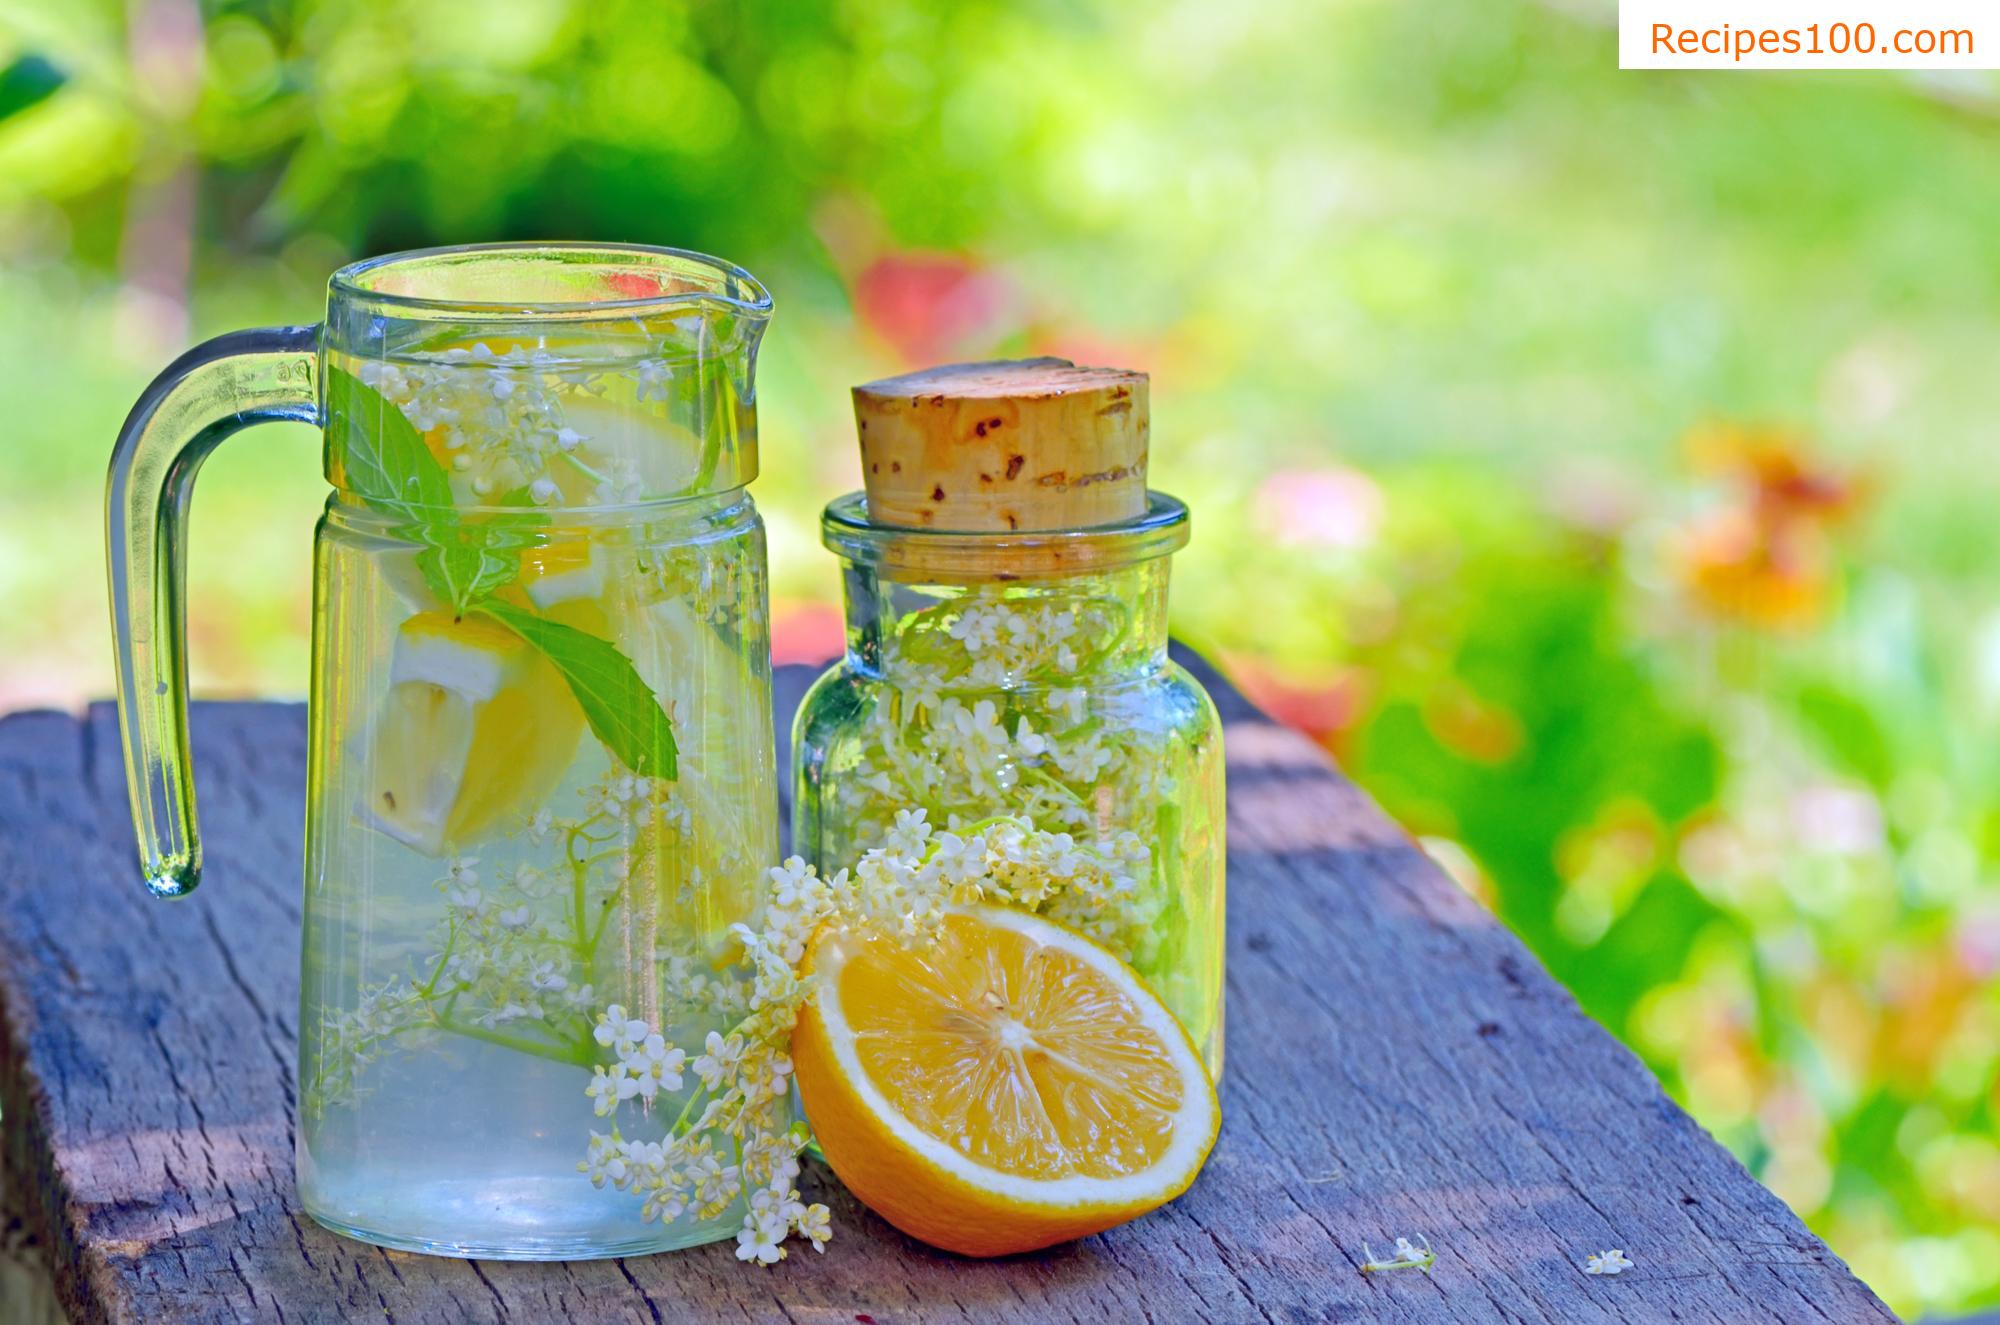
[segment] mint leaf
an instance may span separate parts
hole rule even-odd
[[[534,541],[531,531],[547,525],[546,517],[530,509],[466,521],[455,509],[448,476],[419,433],[392,402],[343,369],[329,368],[327,376],[328,437],[336,448],[347,488],[369,505],[388,514],[410,518],[396,532],[424,545],[416,560],[430,590],[460,612],[517,578],[521,551]],[[526,507],[526,490],[503,497],[500,504]]]
[[[410,507],[452,508],[453,502],[448,476],[418,432],[393,403],[348,372],[329,365],[326,377],[325,401],[329,445],[337,448],[341,471],[349,490],[368,504],[393,514],[405,514]]]
[[[462,611],[519,577],[522,551],[538,542],[539,532],[550,524],[548,516],[533,508],[525,488],[502,495],[497,504],[521,509],[495,512],[468,520],[456,516],[430,522],[416,535],[429,546],[418,555],[418,565],[434,593]]]
[[[677,779],[677,751],[671,721],[630,660],[609,642],[501,601],[487,601],[474,609],[501,623],[543,654],[564,677],[597,738],[623,764],[641,776]]]
[[[547,521],[531,516],[523,518],[506,517],[480,522],[436,521],[414,531],[427,546],[417,555],[418,567],[432,591],[461,612],[518,577],[521,551],[536,542],[535,530]]]

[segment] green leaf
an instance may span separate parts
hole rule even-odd
[[[346,371],[330,367],[327,380],[328,435],[337,448],[347,488],[370,505],[391,515],[411,517],[397,532],[424,545],[417,564],[432,592],[461,612],[519,576],[520,551],[533,543],[534,531],[548,524],[546,517],[531,508],[525,490],[503,496],[498,504],[524,508],[467,521],[455,510],[448,476],[420,435],[393,403]]]
[[[677,779],[677,748],[670,719],[631,661],[609,642],[502,601],[487,601],[474,609],[503,624],[540,652],[563,674],[596,736],[620,762],[642,776]]]
[[[1797,695],[1798,711],[1805,727],[1812,732],[1843,772],[1862,779],[1877,788],[1885,788],[1893,779],[1897,766],[1896,753],[1880,722],[1866,704],[1832,685],[1808,684]]]
[[[4,120],[30,108],[51,96],[65,84],[66,76],[62,70],[40,56],[24,54],[0,71],[0,120]]]
[[[427,546],[417,556],[417,565],[433,593],[462,612],[519,577],[521,551],[535,543],[535,530],[547,523],[544,518],[528,514],[521,517],[504,516],[481,522],[433,521],[410,531]]]
[[[540,531],[550,523],[547,516],[533,508],[525,488],[503,495],[497,504],[520,509],[493,513],[468,521],[457,516],[429,521],[413,535],[429,545],[418,557],[418,565],[433,591],[461,612],[517,578],[521,567],[520,552],[536,543]]]
[[[428,547],[418,555],[419,569],[434,592],[461,612],[515,578],[519,568],[518,554],[504,552],[492,546],[447,545]]]
[[[448,510],[454,505],[448,475],[419,434],[394,404],[343,369],[328,367],[326,381],[326,404],[329,444],[338,448],[340,467],[348,489],[369,504],[394,514],[406,514],[412,506]]]

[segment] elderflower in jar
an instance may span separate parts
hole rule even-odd
[[[856,389],[867,490],[833,501],[823,516],[824,541],[844,562],[848,648],[803,701],[795,734],[794,846],[825,870],[924,830],[941,834],[949,847],[1003,815],[1030,824],[1043,835],[1029,877],[1067,881],[1061,889],[993,890],[952,900],[998,900],[1043,914],[1102,943],[1130,964],[1185,1024],[1213,1072],[1221,1067],[1224,897],[1223,768],[1219,720],[1200,684],[1167,656],[1168,556],[1187,541],[1189,516],[1181,501],[1145,490],[1146,380],[1142,375],[1042,360],[940,368]],[[982,877],[1006,876],[1008,861],[982,862]]]

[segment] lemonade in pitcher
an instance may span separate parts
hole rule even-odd
[[[199,875],[183,742],[160,738],[184,712],[177,651],[150,647],[177,618],[178,565],[157,577],[159,523],[186,508],[170,473],[145,487],[170,428],[174,390],[220,392],[289,385],[323,425],[330,495],[317,540],[300,1041],[298,1181],[303,1204],[323,1224],[388,1245],[474,1256],[575,1257],[648,1251],[730,1236],[743,1224],[744,1196],[796,1162],[788,1068],[741,1034],[755,980],[733,926],[753,918],[777,846],[763,526],[744,488],[757,469],[753,363],[770,301],[740,269],[669,250],[503,246],[376,259],[337,274],[325,328],[246,334],[266,339],[185,369],[149,416],[143,401],[121,446],[126,546],[120,547],[121,469],[114,461],[112,522],[120,625],[156,623],[121,635],[127,725],[142,842],[156,892],[185,892]],[[670,1187],[633,1181],[625,1158],[688,1135]]]

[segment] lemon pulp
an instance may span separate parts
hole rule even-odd
[[[459,850],[489,834],[508,816],[531,811],[557,784],[573,757],[584,719],[560,674],[530,646],[498,623],[436,611],[413,615],[399,627],[390,669],[390,685],[368,733],[368,783],[357,812],[363,821],[429,856]]]
[[[1212,1085],[1186,1031],[1123,963],[1092,941],[1037,916],[991,906],[950,911],[935,939],[914,944],[830,928],[816,938],[810,959],[818,990],[801,1014],[791,1049],[806,1114],[829,1164],[860,1201],[906,1232],[932,1245],[971,1255],[1000,1255],[1035,1249],[1112,1227],[1157,1208],[1191,1185],[1215,1139],[1220,1116]]]
[[[1166,1152],[1186,1093],[1163,1036],[1145,1025],[1131,1000],[1073,953],[1036,943],[1024,933],[978,925],[965,916],[948,917],[935,947],[919,956],[898,951],[892,942],[871,942],[842,968],[840,997],[861,1066],[891,1105],[927,1134],[943,1139],[969,1158],[1002,1171],[1040,1178],[1111,1177],[1145,1168]]]

